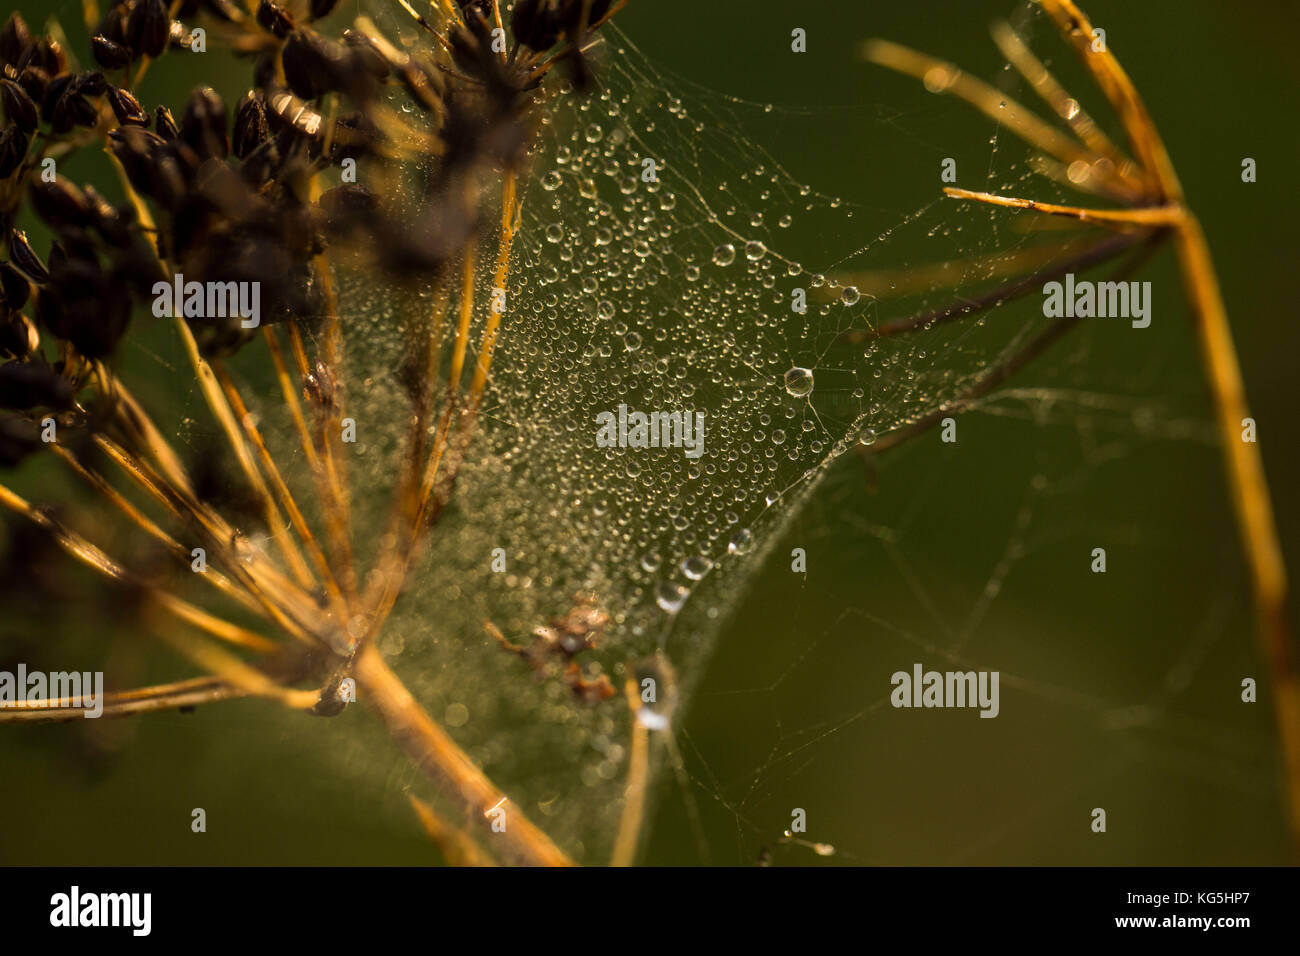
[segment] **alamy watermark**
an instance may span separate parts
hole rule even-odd
[[[82,709],[84,717],[88,719],[101,717],[103,710],[103,672],[55,672],[29,671],[24,663],[18,663],[16,672],[0,671],[0,709],[43,709],[53,707]]]
[[[51,896],[50,926],[62,928],[91,927],[131,927],[134,936],[148,936],[151,931],[151,892],[116,893],[82,893],[78,885],[72,885],[69,893],[57,893]]]
[[[154,296],[153,315],[160,318],[181,314],[187,318],[215,318],[240,317],[243,329],[256,328],[260,323],[260,281],[230,281],[186,282],[182,273],[176,273],[172,282],[160,281],[154,284],[152,291]]]
[[[599,427],[596,438],[597,446],[601,448],[617,447],[654,448],[681,447],[687,459],[698,459],[704,452],[704,412],[698,411],[649,412],[629,411],[626,404],[619,404],[617,412],[603,411],[594,417]]]
[[[1151,281],[1118,282],[1114,281],[1094,282],[1087,280],[1076,281],[1074,273],[1066,273],[1064,283],[1053,281],[1044,284],[1043,316],[1051,318],[1076,317],[1114,317],[1129,318],[1133,328],[1147,328],[1151,320]]]
[[[915,663],[911,673],[899,671],[892,675],[891,682],[894,686],[890,699],[894,708],[909,708],[913,707],[980,708],[980,718],[995,718],[1000,711],[999,694],[1000,671],[979,671],[953,672],[924,671],[922,664]]]

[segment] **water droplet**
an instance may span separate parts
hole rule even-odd
[[[711,570],[713,563],[710,559],[700,556],[693,556],[685,559],[681,564],[682,573],[691,580],[696,581],[700,580]]]
[[[813,390],[814,384],[813,372],[806,368],[796,366],[789,369],[784,376],[784,383],[786,390],[792,397],[801,398],[808,396]]]
[[[841,300],[845,306],[850,306],[855,305],[860,299],[860,294],[858,289],[854,286],[847,286],[842,289]]]
[[[552,223],[547,226],[545,232],[546,239],[552,243],[557,243],[561,242],[564,236],[564,230],[562,224],[558,223]]]
[[[690,265],[685,270],[685,278],[689,281],[693,282],[698,280],[700,276],[700,270],[698,266],[694,265]]]
[[[735,533],[728,544],[728,551],[733,554],[745,554],[752,550],[754,543],[754,534],[747,528],[742,528]]]
[[[555,191],[562,183],[562,176],[558,171],[552,170],[544,175],[541,182],[543,188],[548,191]]]
[[[640,334],[634,331],[629,331],[624,337],[625,348],[629,351],[636,351],[642,346],[642,338]]]
[[[729,243],[725,243],[716,247],[713,253],[712,260],[717,266],[729,266],[734,262],[736,255],[735,247]]]
[[[745,244],[745,254],[747,259],[751,261],[759,261],[766,255],[767,249],[763,242],[756,240],[751,240]]]
[[[690,592],[685,586],[670,582],[662,582],[657,589],[656,602],[661,609],[671,614],[677,613],[682,607]]]
[[[872,427],[864,427],[859,434],[859,443],[864,446],[868,446],[874,443],[877,439],[877,433]]]

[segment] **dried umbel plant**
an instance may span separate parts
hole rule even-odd
[[[475,453],[498,337],[511,331],[494,293],[511,285],[529,154],[556,72],[577,91],[599,86],[600,70],[587,62],[602,28],[624,3],[563,0],[433,2],[427,15],[402,2],[426,43],[402,43],[362,17],[334,36],[322,25],[334,4],[125,1],[89,23],[96,70],[75,70],[58,36],[38,36],[15,14],[0,37],[6,129],[0,142],[0,202],[8,254],[3,279],[0,458],[7,465],[52,454],[121,525],[115,548],[1,485],[0,503],[45,534],[20,538],[26,581],[42,582],[50,543],[113,584],[113,601],[201,670],[202,677],[110,693],[104,715],[134,714],[254,695],[323,716],[364,701],[463,815],[465,826],[414,800],[424,826],[451,861],[565,864],[570,859],[427,713],[384,658],[378,644],[426,544],[457,505],[457,478]],[[1041,0],[1118,112],[1129,152],[1107,139],[1008,27],[995,34],[1005,54],[1062,121],[1051,125],[953,66],[881,41],[866,45],[865,56],[983,108],[1041,153],[1041,171],[1108,204],[1093,209],[952,189],[952,197],[1066,218],[1102,230],[1062,244],[993,257],[979,273],[1008,279],[944,307],[842,334],[845,345],[895,338],[966,320],[1071,271],[1113,263],[1127,272],[1166,239],[1177,245],[1208,370],[1258,605],[1262,645],[1274,679],[1290,795],[1300,795],[1300,712],[1286,611],[1286,583],[1256,446],[1238,440],[1245,399],[1209,255],[1150,117],[1112,54],[1091,50],[1091,25],[1069,1]],[[407,396],[391,500],[364,516],[344,445],[369,383],[351,376],[337,277],[347,270],[423,294],[421,334],[403,342],[401,376]],[[120,377],[114,357],[149,307],[172,324],[221,441],[220,450],[194,459],[173,443],[151,405]],[[566,696],[621,706],[621,687],[579,663],[612,622],[599,594],[581,592],[522,640],[487,621],[489,641],[540,672],[560,672]],[[654,733],[668,727],[675,681],[668,659],[654,654],[628,666],[625,780],[612,861],[631,863],[644,819]],[[211,89],[195,90],[179,116],[137,99],[150,60],[194,41],[194,24],[254,63],[254,85],[230,112]],[[1081,321],[1063,318],[976,376],[955,396],[878,437],[862,453],[875,457],[979,401]],[[255,408],[265,404],[236,374],[255,351],[269,359],[273,394],[297,441],[312,497],[302,494]],[[127,201],[114,206],[95,188],[41,172],[79,150],[108,153]],[[259,289],[257,311],[188,309],[188,283]],[[84,709],[70,698],[41,708],[5,708],[0,721],[72,719]],[[42,257],[18,226],[27,211],[44,220],[56,238]],[[665,691],[652,709],[636,691],[647,682]],[[658,600],[670,615],[683,598],[672,592]],[[752,547],[737,533],[734,552]]]
[[[103,705],[106,717],[187,706],[251,694],[328,716],[360,696],[380,710],[393,736],[484,825],[510,815],[493,851],[509,861],[560,865],[568,857],[494,786],[421,708],[375,650],[375,640],[406,579],[414,555],[446,506],[478,415],[502,311],[491,310],[478,337],[471,335],[479,273],[490,268],[493,286],[505,286],[519,211],[517,188],[550,73],[563,69],[579,91],[593,82],[586,56],[594,34],[623,5],[601,0],[522,0],[507,21],[495,0],[436,3],[427,18],[411,10],[428,41],[408,52],[363,17],[334,37],[318,23],[333,12],[333,2],[233,4],[125,0],[88,19],[96,68],[78,68],[58,35],[36,35],[17,12],[4,25],[1,48],[5,118],[0,214],[8,256],[3,271],[0,455],[9,467],[38,452],[54,455],[156,548],[132,565],[4,486],[0,504],[38,526],[60,549],[115,583],[122,605],[207,673],[196,679],[112,693]],[[332,258],[436,291],[429,326],[410,363],[411,424],[382,549],[361,575],[343,447],[349,401]],[[228,480],[204,480],[205,462],[190,466],[116,371],[113,358],[136,309],[172,318],[200,389],[238,470],[247,512],[232,512]],[[198,25],[253,62],[253,86],[232,111],[210,87],[194,90],[177,119],[165,104],[149,112],[134,93],[154,58],[196,43]],[[265,348],[318,493],[314,524],[286,481],[228,364],[236,352]],[[203,608],[155,566],[162,560],[192,570],[230,604],[261,619],[267,635]],[[91,149],[106,151],[121,178],[122,206],[52,170]],[[4,711],[6,721],[79,717],[83,701],[66,699]],[[47,255],[39,255],[17,224],[28,208],[55,234]],[[460,291],[445,381],[440,355],[451,292]],[[250,511],[270,547],[254,545],[245,531]],[[321,187],[330,169],[344,173],[336,188]],[[499,224],[484,221],[492,201],[500,207]],[[492,244],[496,251],[485,267],[477,247]]]

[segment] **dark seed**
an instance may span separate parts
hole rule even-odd
[[[170,141],[178,139],[180,135],[180,131],[170,110],[165,106],[160,105],[156,109],[154,115],[156,133],[165,140]]]
[[[87,226],[93,222],[93,214],[85,195],[79,187],[65,178],[57,176],[51,183],[43,180],[33,182],[31,188],[32,206],[36,213],[45,221],[56,228],[71,226]]]
[[[42,363],[12,361],[0,366],[0,407],[16,410],[24,410],[36,407],[46,407],[62,410],[71,407],[74,392],[70,383],[50,367]]]
[[[37,425],[23,417],[15,415],[0,415],[0,466],[13,467],[42,446]]]
[[[294,28],[294,24],[288,13],[277,3],[272,0],[260,0],[256,15],[257,21],[262,27],[281,39],[285,38]]]
[[[3,292],[5,304],[11,309],[16,311],[26,303],[30,294],[30,282],[11,262],[0,263],[0,288]]]
[[[40,337],[34,322],[25,315],[15,311],[6,318],[0,321],[0,353],[18,359],[25,358],[39,349]]]
[[[30,30],[25,22],[17,12],[13,12],[4,26],[0,31],[0,59],[16,67],[33,43]]]
[[[32,133],[36,128],[38,120],[38,111],[35,103],[24,88],[10,79],[0,79],[0,99],[3,103],[4,112],[8,121],[26,133]]]
[[[37,66],[29,65],[22,70],[18,78],[18,82],[28,93],[36,104],[43,103],[50,80],[50,76],[44,70]]]
[[[192,93],[181,121],[180,138],[195,151],[200,158],[225,158],[229,153],[225,109],[220,97],[212,88],[202,87]]]
[[[290,34],[283,47],[281,57],[286,80],[291,90],[304,99],[314,99],[325,93],[339,88],[344,77],[346,66],[341,48],[313,33],[298,29]]]
[[[518,0],[513,10],[511,26],[514,37],[525,46],[538,51],[550,49],[558,41],[563,25],[558,3],[554,0]]]
[[[29,143],[28,135],[16,127],[9,127],[0,134],[0,180],[9,178],[22,162],[26,155]]]
[[[312,19],[317,20],[325,18],[334,10],[337,5],[338,0],[311,0],[310,5],[310,14]]]
[[[119,69],[129,65],[132,59],[132,52],[123,45],[116,43],[101,35],[97,35],[92,38],[92,51],[95,61],[105,69]]]
[[[52,76],[56,76],[65,73],[68,69],[68,60],[65,52],[59,43],[47,37],[42,37],[35,44],[34,62]]]
[[[78,74],[74,83],[75,92],[88,96],[99,96],[104,94],[108,87],[107,80],[101,72],[93,71]]]
[[[151,57],[158,57],[166,50],[171,23],[166,0],[139,0],[128,22],[128,34],[134,41],[133,45],[137,51]],[[137,20],[139,25],[132,26]]]
[[[15,229],[11,237],[9,247],[11,262],[38,286],[47,283],[50,277],[49,273],[29,243],[23,231]]]
[[[267,140],[270,132],[266,113],[261,100],[250,92],[242,98],[237,110],[233,127],[232,142],[233,152],[236,157],[242,159]]]
[[[125,90],[110,86],[107,91],[107,98],[115,116],[120,124],[125,125],[147,126],[149,122],[149,115],[131,93]]]

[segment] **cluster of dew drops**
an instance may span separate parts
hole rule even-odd
[[[588,551],[587,560],[626,571],[629,608],[645,599],[671,616],[680,611],[696,586],[732,557],[751,553],[787,490],[812,473],[825,457],[824,437],[809,410],[817,369],[794,361],[806,329],[792,330],[787,287],[805,270],[750,236],[764,227],[762,207],[779,208],[778,229],[792,225],[791,198],[809,203],[810,190],[763,166],[730,167],[731,177],[710,190],[710,198],[680,183],[716,181],[720,171],[698,165],[698,140],[709,132],[670,94],[653,103],[612,83],[594,98],[575,103],[569,124],[551,122],[539,197],[524,206],[529,227],[521,232],[526,267],[517,287],[528,327],[514,339],[532,385],[533,421],[557,422],[515,454],[531,486],[564,507],[564,548]],[[681,449],[596,449],[594,415],[622,404],[640,411],[705,411],[704,454],[688,459]],[[663,175],[648,181],[641,175],[646,144],[662,147]],[[860,299],[857,288],[839,287],[838,306],[853,307]]]

